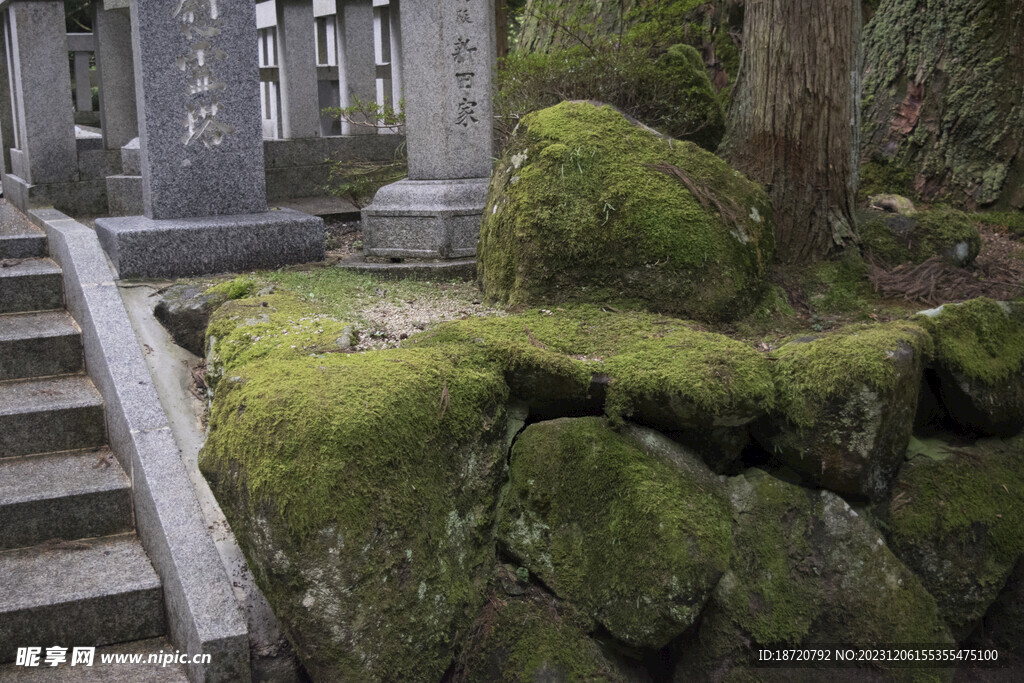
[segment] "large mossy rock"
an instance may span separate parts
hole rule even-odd
[[[725,336],[696,330],[682,320],[640,312],[579,305],[483,319],[478,318],[444,324],[409,341],[409,346],[442,347],[455,344],[476,346],[504,368],[512,396],[529,404],[533,418],[600,413],[602,409],[616,426],[627,419],[668,432],[691,447],[718,473],[729,468],[749,440],[748,426],[775,405],[775,389],[770,360],[750,346]]]
[[[756,469],[728,481],[733,510],[734,550],[729,569],[721,579],[705,611],[696,637],[683,642],[676,680],[793,680],[772,675],[772,669],[755,670],[758,648],[797,647],[841,643],[848,647],[923,643],[952,645],[953,641],[934,601],[911,571],[894,556],[878,532],[836,495],[826,491],[813,491],[786,483]],[[899,670],[885,672],[888,680],[899,679]],[[910,680],[922,670],[903,670]],[[942,677],[931,671],[928,681]]]
[[[926,312],[920,319],[935,340],[934,363],[941,400],[950,416],[966,430],[994,436],[1011,436],[1024,428],[1024,303],[995,302],[988,299],[978,299],[957,305],[946,305],[937,310]]]
[[[527,572],[520,567],[521,578],[501,566],[496,572],[485,606],[474,623],[450,680],[454,683],[475,683],[481,681],[500,681],[510,683],[546,683],[558,681],[588,681],[614,683],[646,683],[649,679],[642,665],[617,655],[606,646],[587,635],[596,628],[593,621],[582,616],[571,605],[522,580]]]
[[[930,348],[930,338],[922,328],[910,322],[851,326],[826,336],[797,338],[773,352],[778,399],[775,416],[754,426],[754,433],[765,449],[821,487],[843,494],[880,498],[902,462],[914,424],[923,373],[924,360]]]
[[[862,240],[862,248],[892,265],[910,262],[919,264],[933,257],[940,257],[952,265],[963,267],[971,265],[981,251],[981,238],[979,230],[973,219],[964,212],[948,208],[936,208],[909,216],[878,211],[864,211],[859,216],[858,233]]]
[[[634,648],[661,649],[695,622],[729,561],[732,546],[728,505],[723,485],[704,465],[655,432],[638,428],[625,437],[611,429],[599,418],[559,419],[532,425],[518,436],[511,454],[510,481],[502,497],[497,538],[507,552],[561,598],[601,624],[615,638]]]
[[[966,636],[979,621],[1006,583],[1009,575],[1024,553],[1024,437],[1007,441],[987,440],[970,447],[952,448],[952,454],[941,461],[920,455],[903,466],[894,485],[893,497],[888,505],[885,528],[894,552],[921,577],[923,584],[936,599],[942,615],[959,638]]]
[[[508,304],[551,303],[573,300],[636,299],[655,312],[685,315],[707,320],[727,320],[745,315],[761,299],[774,244],[769,201],[763,190],[714,156],[691,143],[672,141],[631,122],[611,107],[585,102],[565,102],[525,116],[508,144],[491,180],[479,247],[479,280],[488,299]]]
[[[294,330],[312,311],[271,330],[289,303],[269,299],[243,299],[248,306],[230,329],[231,310],[215,324],[222,369],[200,466],[228,519],[259,584],[306,668],[317,681],[439,680],[452,663],[459,644],[481,606],[494,555],[492,537],[493,513],[505,470],[507,389],[500,367],[483,359],[474,347],[396,350],[358,354],[326,353],[337,332],[326,319],[311,329]],[[229,341],[251,340],[248,350]]]

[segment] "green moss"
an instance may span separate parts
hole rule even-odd
[[[895,322],[886,324],[852,325],[823,337],[802,338],[784,345],[773,353],[779,409],[790,422],[801,427],[809,427],[815,424],[822,407],[828,400],[866,384],[881,393],[891,392],[899,380],[894,352],[902,346],[910,347],[919,357],[930,352],[930,338],[920,326],[910,323]]]
[[[887,529],[894,548],[922,577],[928,590],[936,597],[945,618],[957,630],[971,627],[981,616],[1002,587],[1008,574],[1024,551],[1024,461],[1020,456],[1024,449],[1024,439],[1019,438],[1010,441],[990,440],[968,448],[952,448],[952,455],[942,460],[918,457],[906,466],[896,482],[896,494],[888,510]]]
[[[226,296],[228,300],[234,300],[242,298],[248,295],[254,287],[255,282],[251,277],[243,276],[239,276],[233,279],[223,281],[207,289],[205,295],[220,294]]]
[[[1020,211],[1006,211],[1002,212],[986,212],[973,215],[976,220],[983,225],[989,226],[1006,228],[1011,234],[1019,236],[1024,235],[1024,212]]]
[[[710,414],[735,412],[738,407],[767,410],[774,405],[775,391],[768,361],[750,346],[722,335],[698,331],[681,320],[640,312],[611,310],[589,305],[577,305],[501,317],[473,319],[441,325],[435,330],[410,340],[409,346],[443,347],[452,344],[476,345],[510,374],[538,371],[574,384],[584,395],[594,375],[604,374],[610,378],[605,409],[616,425],[631,415],[638,400],[656,395],[680,399]]]
[[[915,259],[921,261],[931,256],[944,254],[957,244],[966,243],[969,249],[969,254],[964,263],[972,263],[981,250],[981,240],[979,232],[972,217],[961,211],[947,207],[940,207],[915,215],[920,239],[916,249]]]
[[[887,224],[886,220],[898,220],[905,221],[909,224],[910,219],[900,217],[895,219],[880,213],[872,212],[863,216],[858,226],[858,234],[862,242],[862,248],[873,255],[878,257],[888,264],[895,265],[910,262],[912,258],[910,248],[906,242],[897,238],[897,232]]]
[[[758,470],[751,470],[728,483],[732,502],[735,550],[727,573],[723,576],[705,613],[697,639],[683,646],[683,664],[688,671],[714,671],[715,676],[728,681],[733,673],[742,681],[749,665],[756,666],[758,648],[812,646],[819,643],[880,644],[954,643],[937,612],[936,604],[912,573],[893,556],[877,533],[836,495],[788,484]],[[885,670],[885,680],[934,680],[936,671]]]
[[[919,264],[935,256],[941,256],[958,265],[968,265],[976,259],[981,250],[981,238],[973,217],[963,212],[947,207],[941,207],[916,213],[912,218],[874,212],[866,212],[859,232],[864,248],[892,265],[910,262]],[[966,251],[962,250],[962,245],[966,245]]]
[[[811,267],[805,277],[805,288],[810,294],[810,305],[818,314],[840,314],[863,310],[869,307],[869,302],[873,297],[868,277],[869,267],[861,257],[852,250],[848,250],[839,259],[822,262]]]
[[[623,681],[627,680],[605,656],[596,642],[586,635],[594,624],[576,613],[570,606],[535,588],[527,586],[523,595],[509,595],[499,591],[486,605],[467,641],[453,678],[454,682],[487,681],[505,681],[509,683],[532,683],[541,680],[590,681]]]
[[[991,385],[997,384],[1020,372],[1024,365],[1024,314],[1020,306],[1012,307],[984,298],[979,298],[959,305],[947,304],[935,318],[919,317],[920,322],[928,329],[935,341],[935,357],[937,361],[969,378]]]
[[[727,505],[720,483],[697,462],[683,467],[642,452],[635,444],[611,430],[599,418],[557,419],[532,425],[518,437],[512,452],[509,484],[502,499],[498,532],[501,543],[547,586],[602,623],[614,636],[633,646],[659,649],[695,621],[729,558],[732,546]]]
[[[581,102],[567,102],[529,115],[521,123],[492,180],[479,249],[481,285],[489,298],[511,304],[579,299],[593,300],[604,291],[614,297],[640,299],[659,312],[691,315],[705,319],[727,319],[744,315],[756,305],[764,291],[764,275],[774,249],[769,203],[763,191],[716,157],[691,144],[662,139],[633,125],[614,109]]]
[[[482,601],[479,572],[493,560],[489,531],[504,460],[504,407],[508,392],[499,369],[482,361],[470,348],[397,350],[320,356],[268,355],[237,367],[219,384],[200,464],[278,617],[286,624],[308,667],[320,677],[350,680],[404,680],[426,674],[439,679],[452,658],[453,637],[468,628],[468,616]]]
[[[335,319],[290,294],[277,293],[265,296],[228,301],[215,312],[207,329],[208,371],[209,382],[213,388],[225,373],[230,373],[253,361],[271,356],[279,358],[296,357],[339,352],[348,348],[354,336],[353,326]],[[221,285],[232,289],[236,280]]]
[[[866,201],[868,197],[881,194],[894,194],[912,197],[916,196],[912,189],[914,174],[912,170],[895,161],[879,160],[875,159],[861,165],[860,183],[858,191],[858,199],[862,202]],[[871,125],[868,121],[864,125]]]

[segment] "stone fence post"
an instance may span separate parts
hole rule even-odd
[[[363,210],[364,251],[371,258],[408,258],[447,259],[474,256],[491,171],[493,124],[492,101],[492,71],[495,65],[493,0],[413,0],[400,4],[402,64],[410,177],[379,190],[372,205]]]
[[[75,134],[74,110],[66,40],[64,3],[59,0],[9,0],[0,4],[4,17],[7,69],[12,106],[10,130],[4,129],[4,146],[9,148],[10,164],[3,181],[5,196],[22,211],[28,211],[32,202],[58,185],[63,189],[78,180],[78,158]]]

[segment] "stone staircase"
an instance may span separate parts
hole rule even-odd
[[[0,224],[0,663],[14,661],[18,647],[51,647],[98,646],[164,636],[166,625],[162,584],[135,533],[130,480],[108,447],[103,400],[85,371],[80,329],[64,308],[61,269],[47,257],[46,237],[27,221],[13,223],[7,220]],[[179,668],[169,668],[161,680],[185,680]],[[0,679],[18,670],[0,666]]]

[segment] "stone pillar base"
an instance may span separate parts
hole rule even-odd
[[[101,243],[121,278],[176,277],[275,268],[289,264],[322,261],[325,256],[324,221],[320,218],[285,208],[264,213],[183,219],[156,220],[143,216],[97,218],[96,229]]]
[[[485,178],[452,180],[403,180],[381,188],[374,198],[373,203],[362,210],[364,254],[369,258],[455,259],[475,256],[489,180]]]

